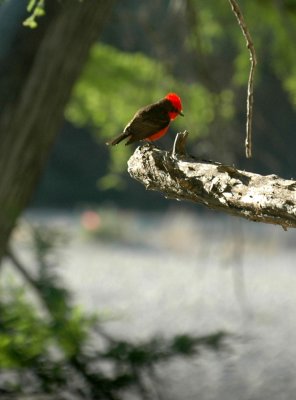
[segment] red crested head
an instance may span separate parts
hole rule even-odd
[[[169,112],[170,118],[171,120],[175,119],[178,115],[182,115],[183,117],[182,109],[182,105],[180,97],[177,94],[173,93],[168,93],[165,97],[166,99],[170,101],[173,106],[176,110],[176,112]]]

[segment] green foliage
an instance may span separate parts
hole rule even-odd
[[[93,129],[104,141],[120,133],[137,109],[162,97],[169,91],[176,91],[182,97],[185,118],[177,118],[171,126],[170,132],[187,129],[190,133],[190,139],[207,135],[215,127],[219,126],[221,130],[235,119],[235,103],[239,102],[243,105],[247,99],[240,88],[246,88],[250,66],[249,55],[244,38],[228,3],[214,1],[202,2],[195,0],[188,0],[187,4],[190,12],[190,27],[185,43],[188,52],[195,52],[197,56],[197,75],[178,80],[160,63],[140,53],[127,53],[105,45],[97,44],[92,49],[89,60],[75,88],[70,102],[66,110],[66,117],[73,123],[79,126],[87,126]],[[296,106],[296,50],[293,39],[295,36],[296,0],[285,1],[280,4],[269,0],[254,2],[240,0],[240,5],[253,39],[259,61],[256,73],[256,83],[260,82],[268,64],[273,73],[279,77],[292,100]],[[123,169],[131,149],[124,146],[119,146],[110,152],[110,174],[103,178],[100,183],[101,187],[106,189],[120,186],[118,175]],[[187,62],[185,57],[175,68],[182,78],[183,64]]]
[[[104,358],[111,359],[115,359],[119,362],[127,362],[138,367],[143,367],[158,362],[167,360],[167,359],[176,355],[191,356],[198,353],[200,347],[207,347],[211,349],[221,350],[223,347],[223,343],[226,336],[225,332],[218,332],[214,334],[202,337],[194,337],[186,334],[174,336],[172,339],[166,340],[160,337],[155,337],[148,341],[137,345],[123,341],[119,341],[113,344],[104,354]]]
[[[38,317],[34,308],[26,298],[24,288],[9,284],[6,281],[1,290],[1,294],[0,313],[1,317],[0,340],[0,364],[1,368],[5,368],[24,367],[32,364],[42,353],[46,353],[51,339],[50,330],[48,324]]]
[[[179,82],[171,75],[165,69],[160,63],[152,60],[140,53],[132,54],[120,51],[107,45],[97,44],[92,48],[89,60],[81,77],[75,87],[72,98],[66,110],[66,117],[72,122],[79,126],[88,125],[95,129],[99,129],[101,136],[106,139],[118,134],[132,117],[136,110],[163,97],[167,92],[172,91],[179,93],[184,100],[183,106],[186,117],[186,126],[194,132],[201,133],[212,118],[212,113],[208,111],[212,100],[210,95],[203,86],[196,84],[189,85]],[[179,118],[175,124],[175,128],[182,128],[184,122]]]
[[[256,77],[259,81],[260,74],[264,73],[267,64],[283,83],[284,87],[289,93],[296,106],[296,49],[295,45],[296,29],[296,0],[290,0],[276,2],[269,0],[252,1],[240,0],[239,3],[253,40],[259,62],[257,68]],[[250,67],[249,54],[246,48],[246,43],[229,5],[211,0],[207,2],[199,2],[195,0],[191,0],[198,17],[198,24],[192,32],[190,37],[196,48],[196,41],[199,40],[199,47],[206,56],[219,55],[220,49],[224,50],[228,47],[233,53],[233,60],[230,53],[229,63],[233,62],[233,84],[246,86]]]
[[[230,118],[232,114],[232,99],[228,92],[213,95],[203,86],[197,83],[188,84],[180,82],[167,72],[161,63],[155,61],[140,53],[133,54],[120,51],[104,44],[96,44],[92,49],[88,62],[81,76],[74,89],[71,100],[66,110],[66,118],[78,126],[88,126],[99,133],[100,137],[106,140],[120,133],[138,108],[161,99],[168,92],[173,91],[178,93],[183,100],[183,108],[185,115],[185,119],[179,117],[172,125],[171,130],[189,130],[193,136],[206,134],[208,126],[214,120],[214,104],[220,103],[221,117]],[[115,174],[121,172],[130,152],[130,148],[119,146],[111,151],[111,174],[102,180],[102,187],[108,188],[119,184]]]
[[[257,38],[257,51],[262,67],[265,68],[266,63],[269,63],[274,73],[283,84],[284,89],[287,91],[295,108],[296,106],[296,50],[295,46],[296,28],[296,0],[283,1],[282,4],[266,0],[259,3],[257,7],[250,7],[252,14],[251,24]],[[264,16],[264,25],[262,28],[262,16]]]
[[[10,256],[13,263],[26,278],[28,285],[20,285],[2,277],[0,290],[0,391],[12,394],[41,395],[45,393],[52,393],[57,396],[62,390],[67,398],[121,399],[121,389],[135,388],[148,395],[149,389],[145,385],[145,377],[157,363],[167,362],[175,356],[195,356],[201,347],[208,347],[214,351],[220,350],[225,338],[224,332],[201,337],[182,335],[167,339],[155,337],[142,342],[134,343],[124,340],[117,340],[104,333],[97,317],[83,313],[72,304],[70,292],[62,286],[52,263],[58,242],[57,238],[61,237],[57,232],[39,227],[31,230],[37,267],[34,276],[15,257]],[[9,382],[3,379],[8,371],[12,374]],[[108,364],[107,372],[103,371]]]
[[[50,327],[53,336],[57,338],[59,345],[65,354],[70,356],[77,351],[77,346],[81,346],[86,338],[86,333],[95,320],[94,317],[85,317],[79,308],[72,306],[71,295],[68,290],[61,286],[59,277],[54,266],[57,261],[57,257],[54,257],[58,248],[66,243],[66,237],[55,229],[44,229],[36,225],[32,230],[32,242],[35,254],[37,269],[37,276],[36,285],[42,297],[43,303],[51,316]]]
[[[28,18],[23,22],[23,25],[32,29],[36,28],[38,26],[37,19],[45,15],[45,0],[29,0],[27,8],[27,10],[30,14]]]

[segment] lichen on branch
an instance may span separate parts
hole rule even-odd
[[[209,208],[225,212],[232,215],[239,216],[254,221],[280,225],[285,229],[290,228],[296,228],[296,181],[283,179],[275,175],[264,176],[246,171],[242,171],[230,166],[208,161],[200,161],[190,156],[164,151],[148,144],[137,148],[128,162],[128,171],[131,176],[145,185],[146,189],[162,192],[166,197],[181,200],[187,200],[202,204]],[[184,133],[179,135],[180,140],[184,140]],[[175,149],[179,147],[175,145]]]

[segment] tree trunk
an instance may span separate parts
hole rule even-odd
[[[175,148],[172,153],[166,152],[150,145],[139,146],[128,161],[128,170],[131,176],[145,185],[146,189],[159,191],[169,198],[187,200],[200,203],[212,209],[218,210],[254,221],[281,225],[284,229],[291,228],[296,228],[296,181],[282,179],[275,175],[262,176],[254,173],[238,170],[234,167],[207,161],[199,161],[184,154],[184,141],[187,137],[186,133],[178,136],[175,142]]]
[[[0,135],[1,144],[0,151],[0,168],[1,172],[0,187],[0,260],[3,255],[11,232],[19,215],[29,201],[48,156],[49,151],[63,119],[64,108],[68,100],[73,86],[87,58],[90,47],[98,37],[109,15],[115,0],[86,0],[82,1],[70,0],[56,1],[51,0],[46,2],[48,6],[46,17],[40,19],[39,27],[32,32],[27,28],[22,27],[23,14],[19,13],[18,21],[20,28],[14,35],[10,32],[10,46],[16,45],[18,51],[1,54],[0,63],[1,78],[0,83],[1,94]],[[20,0],[11,0],[7,5],[13,13],[13,7],[18,7]],[[22,7],[28,2],[22,0]],[[6,16],[0,15],[0,22]],[[7,73],[3,80],[3,72]]]

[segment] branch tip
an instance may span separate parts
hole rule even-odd
[[[177,133],[174,143],[172,154],[173,157],[182,156],[186,156],[186,151],[185,146],[189,133],[186,129],[184,132],[181,132]]]

